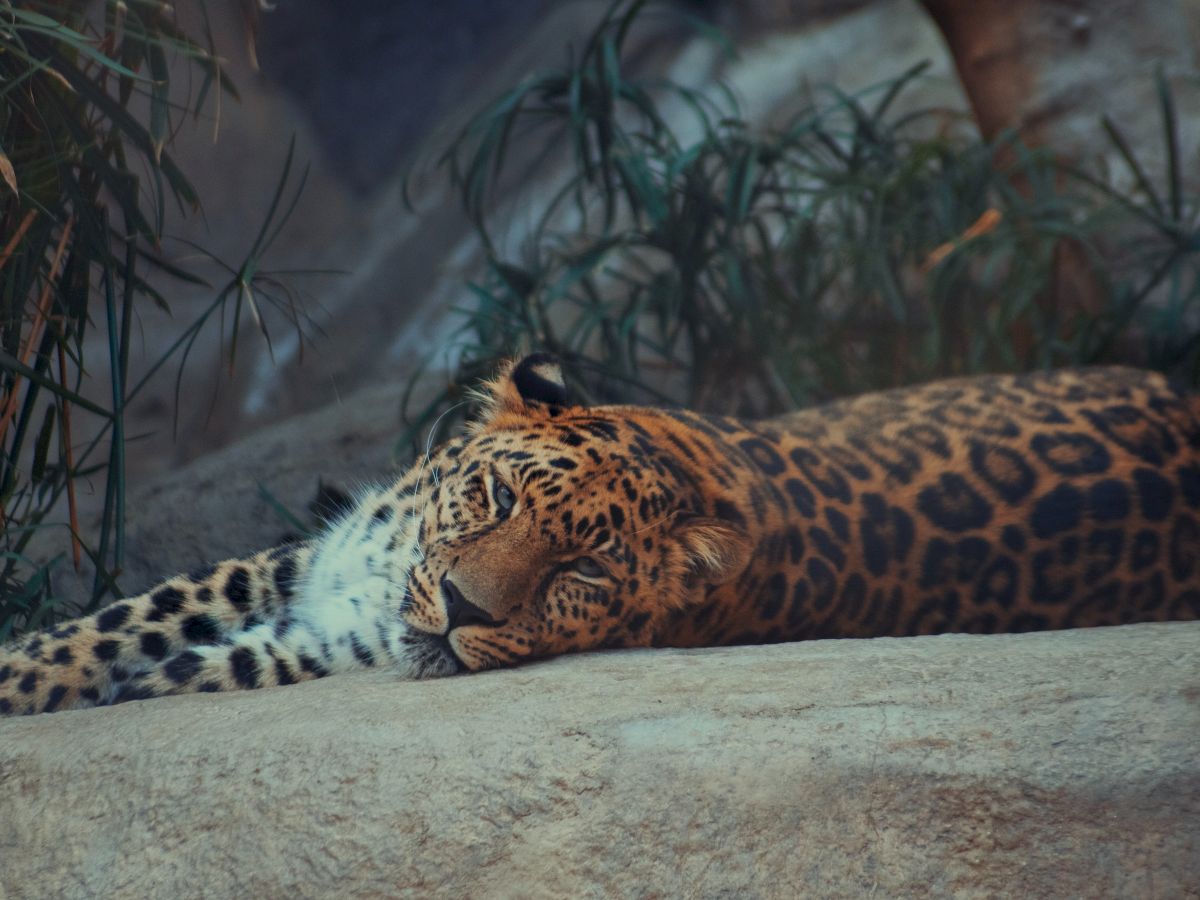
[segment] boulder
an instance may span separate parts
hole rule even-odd
[[[368,672],[290,687],[237,694],[190,696],[0,722],[0,896],[362,897],[371,896],[636,897],[1195,896],[1200,872],[1200,622],[1026,635],[832,641],[728,649],[612,652],[433,682],[400,682],[386,672]]]

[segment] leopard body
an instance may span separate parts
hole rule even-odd
[[[390,485],[365,494],[354,509],[321,536],[169,580],[149,593],[15,642],[0,654],[0,714],[39,712],[182,692],[240,689],[287,683],[363,667],[384,666],[417,678],[499,667],[566,653],[617,647],[700,646],[841,637],[1021,631],[1200,617],[1200,401],[1155,374],[1120,367],[954,379],[843,400],[770,420],[750,421],[647,407],[571,405],[556,360],[537,353],[505,369],[485,388],[483,417]]]

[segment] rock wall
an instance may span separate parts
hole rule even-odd
[[[754,648],[607,653],[440,681],[403,684],[382,671],[245,694],[195,696],[0,722],[0,896],[339,897],[415,896],[526,897],[926,897],[1187,897],[1200,883],[1200,622],[1014,636],[828,641]]]

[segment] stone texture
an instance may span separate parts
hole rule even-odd
[[[925,5],[944,30],[982,132],[991,138],[1012,127],[1026,142],[1047,144],[1058,156],[1089,163],[1105,161],[1119,174],[1125,167],[1100,124],[1105,114],[1121,129],[1154,179],[1162,176],[1165,166],[1161,113],[1154,73],[1162,67],[1174,93],[1178,114],[1181,161],[1196,158],[1200,134],[1200,122],[1181,111],[1197,109],[1200,93],[1196,78],[1200,56],[1200,3],[1191,0],[989,0],[982,2],[925,0]]]
[[[736,896],[1187,897],[1200,887],[1200,622],[1015,636],[833,641],[734,649],[608,653],[441,681],[405,684],[380,671],[246,694],[194,696],[0,722],[0,894],[6,896],[339,897],[412,896],[569,897]]]

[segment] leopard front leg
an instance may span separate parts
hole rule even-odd
[[[101,705],[111,702],[121,685],[175,657],[188,648],[222,644],[254,622],[273,617],[292,600],[296,580],[309,564],[312,548],[299,544],[267,550],[245,559],[224,562],[189,576],[173,578],[144,595],[116,602],[93,615],[68,622],[22,639],[0,650],[0,715],[16,715]]]
[[[378,665],[395,667],[406,652],[407,629],[392,611],[384,611],[374,617],[355,619],[350,613],[342,617],[346,627],[333,632],[322,623],[300,618],[283,617],[272,623],[263,623],[233,634],[227,644],[191,647],[130,678],[115,694],[114,703],[195,692],[224,692],[285,685]]]
[[[135,675],[118,688],[111,702],[115,703],[188,693],[232,691],[291,684],[325,676],[331,670],[307,642],[284,642],[275,637],[273,626],[264,624],[236,634],[229,643],[189,648]]]

